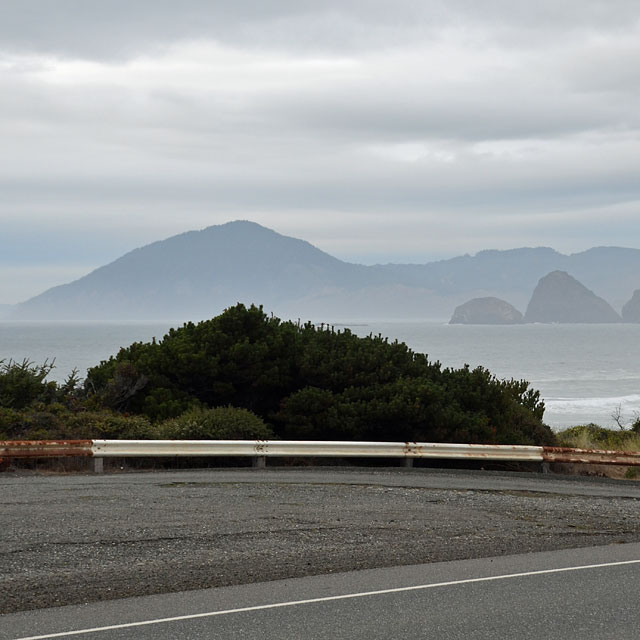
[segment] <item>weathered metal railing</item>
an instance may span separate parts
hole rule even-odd
[[[174,457],[197,456],[247,456],[257,458],[280,457],[379,457],[413,459],[427,458],[434,459],[461,459],[577,463],[631,465],[640,465],[640,452],[632,452],[537,446],[408,442],[403,443],[385,442],[239,440],[41,440],[37,441],[0,441],[0,458],[27,458],[80,456],[97,458],[116,457]]]
[[[51,457],[90,457],[94,455],[92,448],[94,444],[92,440],[20,440],[16,441],[0,441],[0,458],[28,458]]]

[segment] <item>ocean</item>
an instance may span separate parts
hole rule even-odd
[[[364,322],[351,325],[335,324],[336,330],[347,326],[358,335],[377,334],[404,342],[415,351],[424,353],[448,367],[483,366],[500,378],[524,379],[541,392],[546,405],[545,422],[556,429],[592,422],[606,426],[615,426],[612,415],[619,412],[623,421],[630,422],[640,414],[640,324],[573,325],[535,324],[503,326],[472,326],[427,322]],[[50,379],[63,381],[75,367],[83,378],[88,368],[135,341],[149,341],[154,337],[160,339],[169,329],[169,324],[24,324],[0,323],[0,360],[28,360],[38,363],[56,361]]]

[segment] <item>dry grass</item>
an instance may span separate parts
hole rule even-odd
[[[588,424],[570,428],[557,434],[559,445],[569,447],[584,449],[599,449],[636,452],[640,451],[640,433],[634,430],[606,429],[594,424]],[[635,466],[595,465],[571,465],[573,469],[563,471],[585,475],[597,475],[614,478],[620,478],[640,480],[640,468]]]
[[[559,444],[563,446],[587,449],[601,449],[640,452],[640,434],[634,431],[606,429],[597,425],[589,424],[570,428],[557,434]]]

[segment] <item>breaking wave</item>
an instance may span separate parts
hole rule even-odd
[[[640,409],[640,394],[633,394],[624,396],[612,397],[569,398],[545,398],[545,404],[548,410],[558,414],[565,413],[579,413],[591,411],[612,411],[619,407],[624,414],[625,409],[629,412]]]

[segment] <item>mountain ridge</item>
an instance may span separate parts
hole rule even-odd
[[[620,308],[640,286],[640,249],[597,247],[566,256],[549,247],[527,247],[505,250],[490,249],[425,264],[380,264],[368,266],[339,260],[306,241],[284,235],[253,222],[242,220],[185,232],[133,250],[74,281],[54,287],[16,306],[8,319],[15,320],[103,321],[194,320],[208,318],[239,302],[264,304],[265,308],[284,317],[343,318],[430,319],[447,320],[455,307],[472,297],[493,296],[507,300],[516,307],[525,308],[540,277],[554,270],[568,271],[602,297]]]

